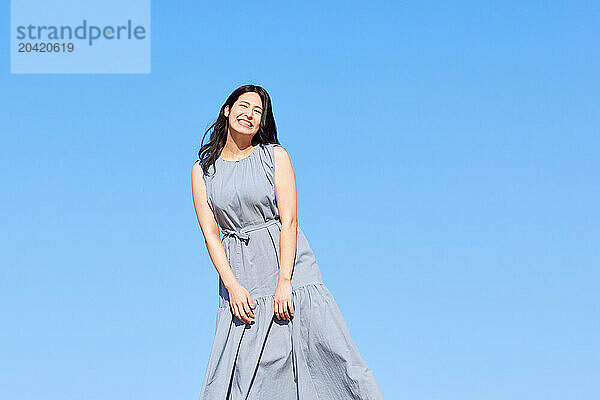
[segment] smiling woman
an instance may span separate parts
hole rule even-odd
[[[258,86],[246,85],[233,92],[222,107],[207,145],[202,146],[192,170],[192,184],[194,205],[211,259],[219,274],[219,305],[217,311],[215,336],[201,390],[200,400],[227,399],[231,400],[298,399],[342,400],[353,399],[381,400],[383,396],[373,373],[359,352],[333,296],[323,282],[321,272],[307,239],[297,222],[295,177],[289,153],[278,142],[270,99],[266,91]],[[219,226],[224,234],[220,239]]]
[[[243,99],[238,102],[239,108],[243,110],[243,109],[250,108],[252,114],[256,114],[259,121],[260,121],[260,116],[262,112],[262,108],[258,105],[253,105],[248,101]],[[242,126],[249,128],[253,128],[253,123],[246,118],[243,113],[237,120]]]

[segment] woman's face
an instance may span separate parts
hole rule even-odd
[[[245,92],[236,101],[231,108],[231,112],[229,112],[229,107],[225,106],[224,113],[229,121],[229,127],[240,134],[244,134],[252,136],[258,132],[260,126],[261,118],[263,111],[261,98],[256,92]]]

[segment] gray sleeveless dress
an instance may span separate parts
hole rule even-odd
[[[199,400],[313,400],[384,399],[372,370],[361,356],[338,307],[332,295],[323,282],[320,270],[307,240],[301,229],[297,229],[297,250],[292,278],[294,316],[288,321],[277,319],[274,313],[274,296],[278,279],[281,225],[279,218],[274,185],[274,144],[258,144],[249,156],[237,161],[217,159],[215,173],[204,174],[209,205],[223,234],[222,242],[231,267],[239,283],[248,290],[256,306],[251,324],[246,324],[233,315],[229,306],[228,292],[219,276],[219,300],[216,319],[216,330]]]

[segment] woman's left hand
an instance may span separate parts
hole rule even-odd
[[[274,309],[276,317],[281,320],[289,320],[294,314],[292,298],[292,288],[291,281],[283,281],[279,280],[275,293]]]

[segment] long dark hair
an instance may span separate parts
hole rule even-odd
[[[207,130],[204,134],[202,140],[203,144],[204,138],[212,129],[209,142],[201,146],[197,156],[204,171],[207,175],[210,166],[214,165],[227,140],[228,126],[228,117],[225,116],[224,110],[228,104],[230,112],[235,102],[243,93],[250,92],[256,92],[261,98],[263,107],[260,124],[258,131],[252,138],[252,145],[255,146],[262,142],[263,144],[272,143],[279,144],[277,134],[270,96],[265,89],[260,86],[252,85],[244,85],[234,90],[229,96],[221,108],[217,119]]]

